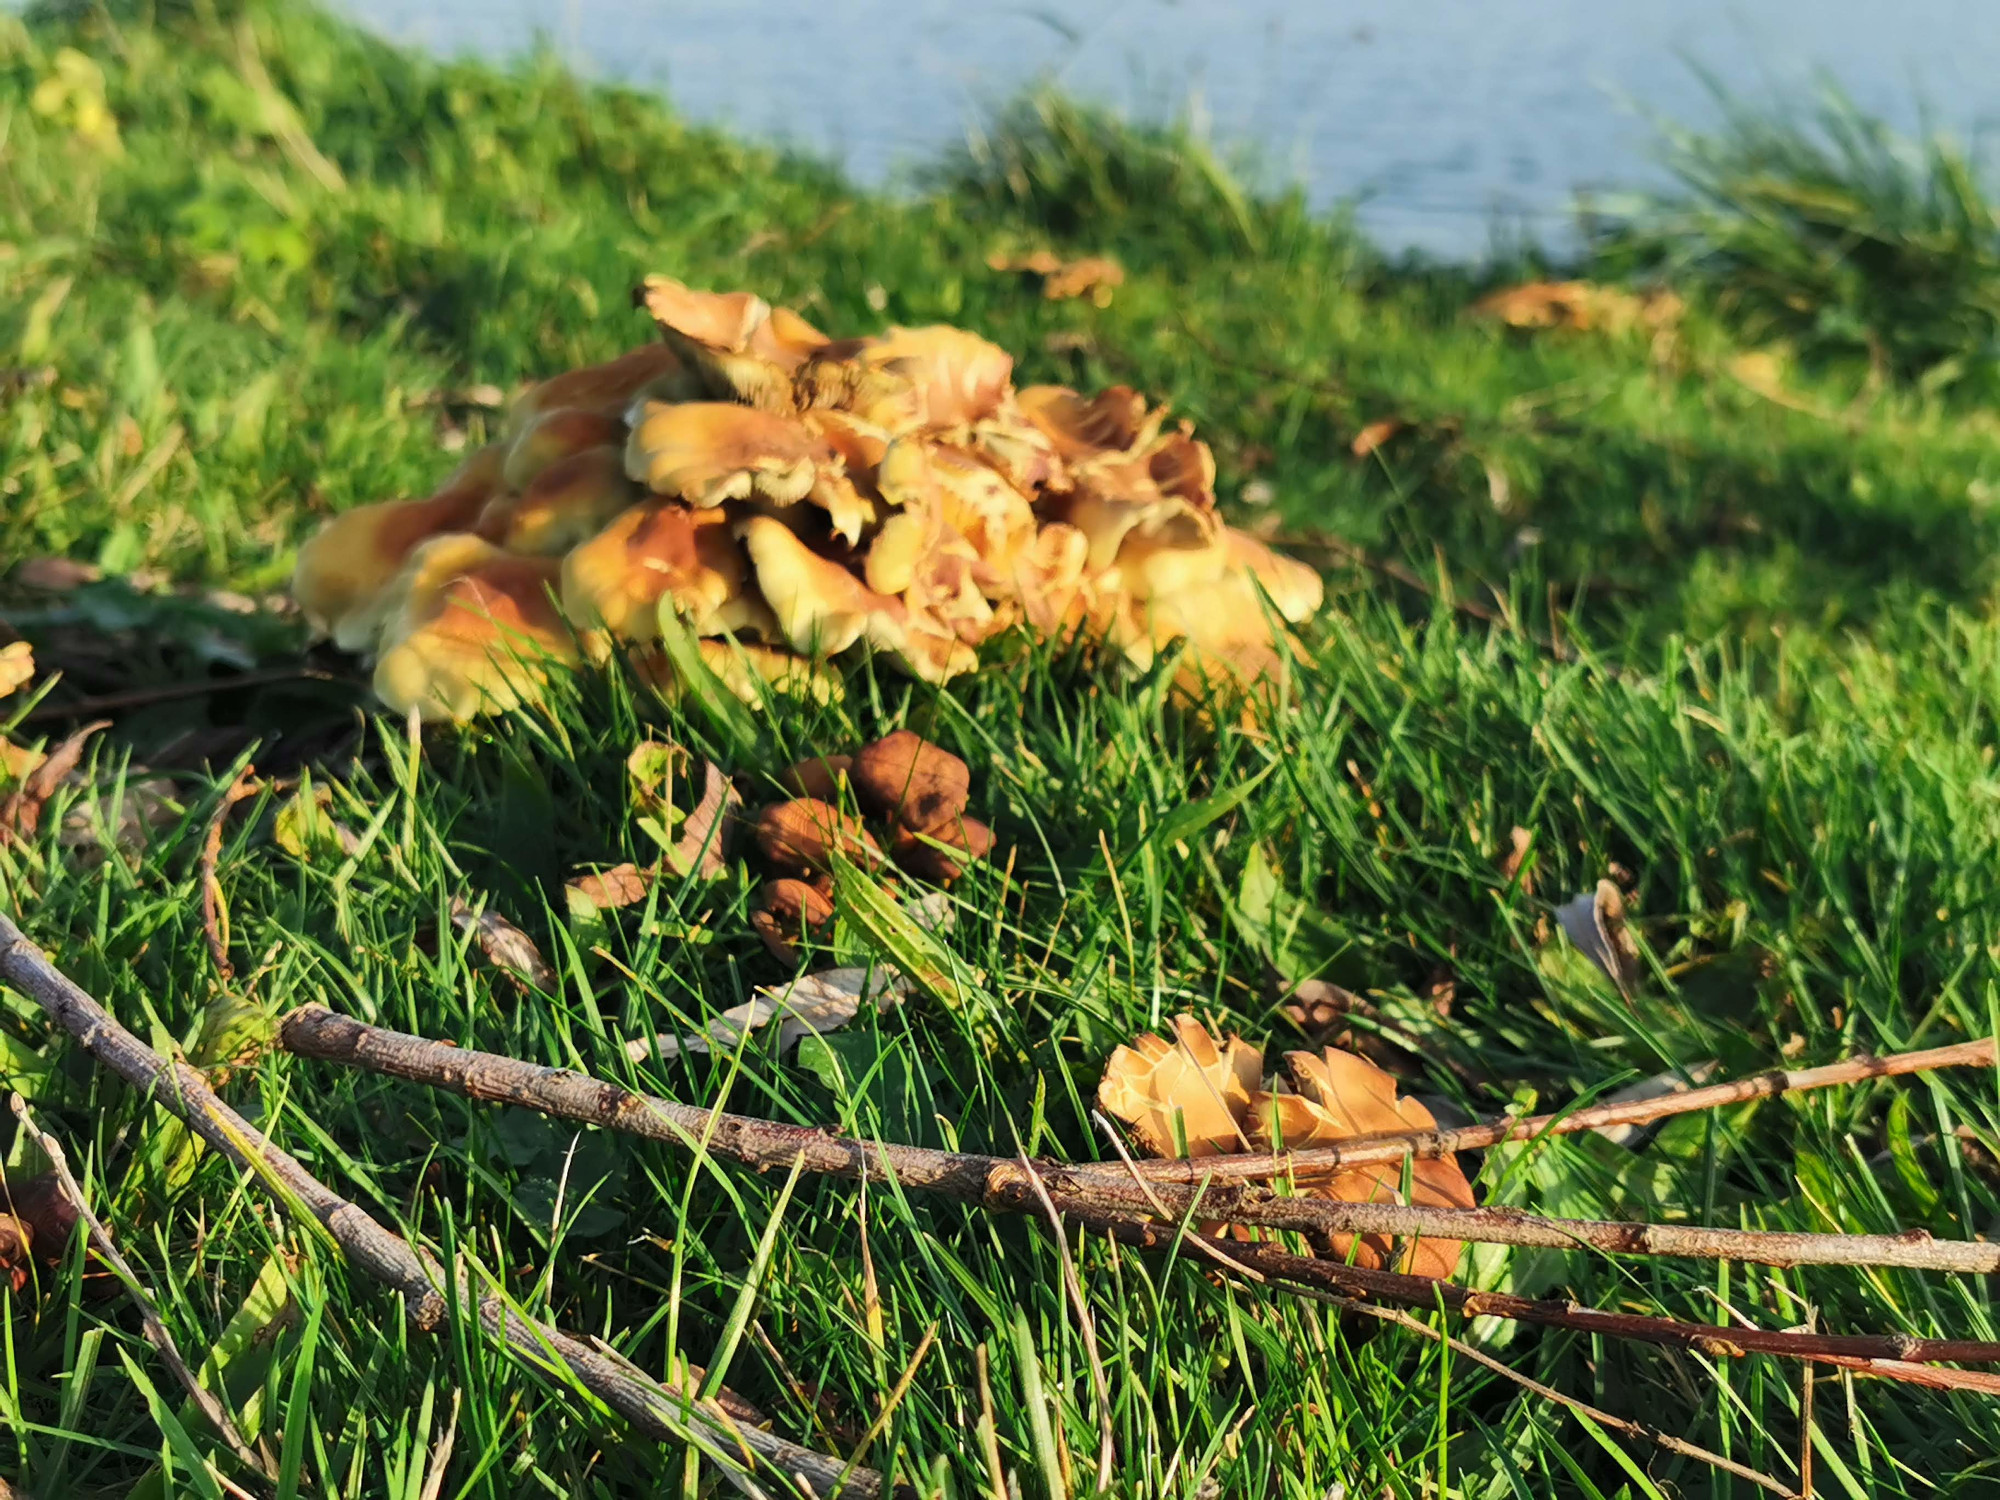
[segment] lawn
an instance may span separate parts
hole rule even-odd
[[[63,678],[14,740],[61,734],[64,704],[249,673],[248,685],[125,705],[35,835],[0,844],[0,904],[136,1033],[212,1072],[231,1101],[338,1190],[544,1316],[662,1375],[701,1365],[806,1447],[866,1462],[929,1495],[993,1493],[973,1431],[990,1399],[1004,1467],[1024,1494],[1089,1489],[1101,1429],[1113,1434],[1121,1496],[1750,1496],[1748,1483],[1597,1427],[1423,1337],[1171,1257],[903,1193],[754,1172],[269,1051],[276,1018],[303,1003],[733,1111],[913,1143],[1096,1159],[1110,1150],[1089,1112],[1112,1047],[1191,1010],[1278,1050],[1316,1044],[1284,1010],[1285,984],[1322,977],[1369,998],[1352,1030],[1444,1117],[1552,1107],[1714,1061],[1723,1077],[1994,1035],[2000,1020],[2000,632],[1992,613],[2000,483],[1979,251],[1951,242],[1968,355],[1816,336],[1740,242],[1703,258],[1665,234],[1608,245],[1599,273],[1669,277],[1685,308],[1656,324],[1518,330],[1471,306],[1543,267],[1400,264],[1170,132],[1135,132],[1043,98],[909,196],[887,199],[536,61],[508,70],[400,53],[303,7],[198,3],[0,16],[0,569],[0,613]],[[662,703],[614,673],[563,684],[547,705],[454,732],[370,717],[364,677],[281,608],[296,546],[324,517],[365,500],[428,492],[522,382],[644,341],[629,288],[649,271],[784,301],[836,334],[950,320],[1013,350],[1021,382],[1128,383],[1170,401],[1214,447],[1231,516],[1328,569],[1329,597],[1286,710],[1254,720],[1186,711],[1161,673],[1120,675],[1018,642],[945,689],[854,666],[844,704],[740,717]],[[55,1039],[26,997],[0,989],[0,1064],[69,1153],[178,1340],[282,1461],[276,1489],[244,1473],[182,1401],[128,1300],[72,1261],[2,1298],[0,1474],[37,1496],[295,1494],[368,1497],[696,1494],[716,1478],[456,1325],[434,1336],[160,1111]],[[755,873],[663,883],[628,910],[578,911],[563,880],[649,853],[624,760],[647,737],[718,758],[756,806],[788,763],[908,725],[961,755],[1003,853],[958,886],[940,945],[954,982],[793,1053],[760,1032],[738,1049],[634,1060],[627,1041],[701,1025],[787,976],[748,924]],[[2000,1096],[1990,1072],[1959,1069],[1682,1117],[1635,1147],[1584,1134],[1469,1157],[1483,1200],[1578,1217],[1973,1238],[2000,1228]],[[1721,1325],[1996,1338],[1986,1282],[1912,1271],[1763,1267],[1483,1247],[1460,1265],[1464,1281]],[[1437,1317],[1533,1380],[1798,1484],[1799,1366]],[[1816,1493],[1860,1497],[2000,1494],[2000,1409],[1991,1398],[1822,1372],[1811,1430]],[[1566,941],[1554,908],[1608,877],[1626,893],[1642,963],[1629,997]],[[1108,304],[1052,300],[987,257],[1037,249],[1116,257],[1127,276]],[[243,759],[283,779],[228,817],[215,870],[228,939],[218,966],[202,921],[204,836]],[[460,899],[519,923],[555,971],[524,989],[452,922]],[[883,959],[880,931],[844,922],[813,965]],[[1098,1393],[1063,1275],[1073,1261],[1108,1378]],[[297,814],[315,786],[349,841]],[[1534,839],[1524,871],[1502,869],[1517,827]]]

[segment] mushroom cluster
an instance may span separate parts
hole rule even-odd
[[[942,324],[838,341],[749,293],[707,293],[655,276],[635,293],[661,337],[614,360],[547,379],[517,400],[500,441],[471,455],[433,496],[363,506],[338,516],[301,548],[294,588],[306,616],[343,648],[376,653],[375,689],[392,709],[452,720],[511,706],[541,683],[544,670],[624,647],[658,687],[675,685],[659,643],[670,622],[686,627],[707,663],[747,701],[760,701],[759,677],[793,691],[829,691],[821,659],[861,646],[934,683],[977,667],[979,645],[1016,624],[1059,641],[1083,636],[1144,667],[1169,643],[1186,641],[1183,673],[1251,682],[1276,668],[1283,627],[1310,617],[1323,598],[1319,575],[1220,520],[1211,450],[1133,389],[1117,385],[1090,397],[1056,386],[1013,388],[1011,356],[975,334]]]
[[[755,824],[756,843],[773,876],[760,888],[750,922],[771,952],[783,962],[796,960],[796,942],[825,928],[834,917],[833,859],[836,853],[869,870],[879,870],[891,862],[912,876],[947,886],[991,851],[993,839],[987,824],[966,815],[971,780],[965,762],[906,729],[889,734],[854,753],[808,758],[791,767],[780,780],[792,797],[761,809]],[[876,831],[842,809],[851,803],[876,822]]]
[[[1124,1122],[1139,1145],[1155,1157],[1192,1158],[1330,1146],[1357,1136],[1435,1129],[1432,1113],[1415,1099],[1400,1099],[1394,1078],[1365,1059],[1335,1048],[1286,1053],[1286,1074],[1265,1081],[1263,1050],[1234,1035],[1219,1039],[1191,1015],[1174,1017],[1171,1038],[1147,1033],[1116,1049],[1107,1062],[1097,1097],[1106,1112]],[[1404,1162],[1359,1163],[1297,1185],[1302,1194],[1351,1203],[1407,1203],[1429,1207],[1472,1208],[1472,1187],[1453,1156],[1412,1161],[1408,1199],[1403,1195]],[[1423,1237],[1401,1247],[1385,1235],[1330,1235],[1321,1252],[1373,1269],[1392,1269],[1434,1278],[1448,1277],[1457,1264],[1460,1242]]]

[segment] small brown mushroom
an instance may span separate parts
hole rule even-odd
[[[964,761],[907,730],[898,730],[864,747],[854,757],[851,775],[858,799],[865,808],[912,830],[934,829],[961,817],[969,799],[970,775]]]
[[[795,763],[778,777],[779,784],[794,796],[814,799],[833,804],[839,803],[841,786],[850,781],[854,757],[847,755],[831,755],[805,758]]]
[[[817,799],[802,798],[765,807],[756,821],[756,839],[769,864],[783,870],[830,874],[836,852],[866,868],[878,868],[884,860],[879,846],[860,824],[831,804]]]
[[[986,857],[993,846],[993,835],[987,825],[977,819],[961,817],[948,820],[940,826],[921,831],[904,828],[899,830],[892,842],[891,853],[897,864],[913,875],[937,884],[949,884],[961,878],[970,864]]]

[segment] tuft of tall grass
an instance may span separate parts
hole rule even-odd
[[[1809,359],[1864,364],[1871,374],[1986,397],[2000,389],[2000,213],[1976,161],[1941,133],[1906,139],[1829,83],[1813,107],[1750,105],[1717,91],[1725,110],[1724,124],[1711,134],[1666,127],[1664,157],[1686,191],[1683,198],[1645,202],[1636,212],[1592,224],[1599,260],[1617,272],[1640,266],[1707,286],[1717,306],[1755,340],[1787,340]]]

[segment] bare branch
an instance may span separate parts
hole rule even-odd
[[[1470,1290],[1454,1284],[1291,1254],[1272,1244],[1240,1244],[1183,1234],[1173,1224],[1198,1212],[1202,1219],[1350,1233],[1431,1234],[1452,1238],[1570,1248],[1602,1241],[1602,1248],[1627,1253],[1696,1254],[1777,1263],[1991,1266],[2000,1247],[1894,1236],[1794,1235],[1546,1219],[1495,1209],[1451,1210],[1280,1197],[1247,1183],[1192,1189],[1169,1183],[1128,1183],[1041,1160],[1031,1166],[1051,1207],[1151,1249],[1192,1242],[1254,1271],[1406,1306],[1446,1308],[1730,1354],[1756,1351],[1812,1358],[1821,1353],[1899,1361],[2000,1361],[2000,1343],[1916,1339],[1903,1336],[1835,1336],[1732,1330]],[[996,1209],[1042,1213],[1042,1197],[1018,1160],[835,1137],[819,1130],[680,1105],[570,1072],[368,1026],[316,1005],[289,1014],[279,1028],[287,1049],[455,1091],[471,1098],[506,1102],[762,1167],[803,1165],[803,1170],[855,1180],[887,1181]],[[1663,1250],[1672,1235],[1698,1250]]]
[[[91,1246],[117,1276],[141,1311],[143,1333],[204,1417],[247,1469],[273,1481],[277,1477],[264,1458],[251,1448],[217,1394],[201,1384],[180,1353],[153,1300],[88,1203],[68,1164],[62,1144],[35,1122],[25,1099],[17,1092],[11,1096],[11,1108],[22,1127],[47,1156],[54,1174],[87,1228]]]
[[[317,1220],[355,1266],[403,1295],[411,1319],[425,1331],[436,1330],[447,1314],[445,1270],[357,1206],[329,1189],[212,1092],[202,1076],[184,1063],[164,1059],[126,1030],[101,1005],[61,973],[5,916],[0,916],[0,979],[32,999],[89,1054],[188,1124],[207,1144],[256,1177],[289,1209]],[[578,1338],[519,1313],[500,1297],[481,1295],[462,1271],[456,1287],[460,1304],[475,1309],[481,1327],[525,1362],[557,1379],[581,1386],[652,1439],[695,1443],[737,1485],[760,1495],[764,1490],[742,1473],[738,1455],[754,1455],[759,1471],[821,1494],[881,1495],[887,1491],[882,1475],[872,1470],[846,1470],[837,1460],[732,1420],[719,1404],[628,1372]]]
[[[1454,1129],[1361,1135],[1335,1145],[1279,1154],[1236,1154],[1199,1160],[1156,1160],[1137,1163],[1137,1171],[1151,1181],[1192,1183],[1289,1177],[1303,1179],[1336,1173],[1360,1164],[1444,1156],[1506,1142],[1599,1129],[1606,1126],[1646,1124],[1672,1116],[1808,1090],[1951,1067],[1996,1065],[1995,1042],[1990,1038],[1937,1048],[1878,1057],[1863,1056],[1808,1070],[1767,1072],[1743,1079],[1645,1099]]]

